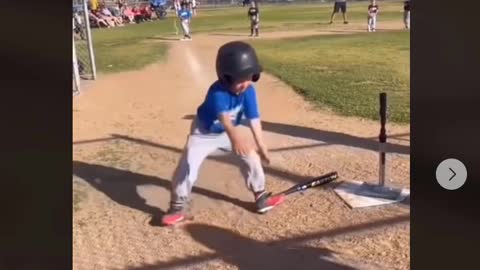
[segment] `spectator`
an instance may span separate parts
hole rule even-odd
[[[121,17],[119,18],[123,17],[121,15],[121,9],[119,7],[115,6],[111,7],[108,7],[108,9],[113,16],[116,17]]]
[[[127,22],[130,23],[135,23],[135,14],[132,9],[132,8],[127,5],[125,5],[123,11],[123,15]]]
[[[155,13],[158,19],[161,19],[167,16],[166,8],[166,0],[150,0],[150,4],[151,10],[153,10]]]
[[[97,0],[91,0],[89,1],[90,5],[90,10],[95,11],[99,8],[99,1]]]
[[[105,21],[109,26],[110,27],[115,27],[115,22],[112,17],[104,15],[101,11],[102,10],[96,10],[98,11],[93,11],[93,14],[99,18]]]
[[[126,4],[125,0],[117,0],[117,5],[120,11],[121,10],[122,12],[123,8],[127,5]]]
[[[132,9],[132,11],[134,15],[134,19],[136,23],[140,23],[144,21],[145,21],[145,19],[140,8],[136,6],[135,5]]]
[[[144,5],[140,10],[140,14],[142,18],[142,21],[150,21],[152,18],[152,13],[153,13],[150,7],[150,5]]]
[[[124,25],[121,18],[114,16],[110,10],[105,6],[102,6],[100,10],[100,13],[104,16],[108,18],[113,21],[116,26],[124,26]]]
[[[96,15],[94,11],[90,10],[89,11],[89,19],[92,25],[94,25],[99,28],[100,28],[103,26],[109,28],[110,28],[110,24],[107,21],[100,17]]]

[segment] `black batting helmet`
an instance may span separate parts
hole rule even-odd
[[[247,43],[239,41],[232,41],[234,42],[229,42],[223,45],[219,48],[216,60],[216,70],[218,78],[225,83],[230,84],[239,79],[251,78],[252,81],[256,82],[260,77],[260,73],[262,72],[262,68],[259,63],[256,53],[253,47]]]

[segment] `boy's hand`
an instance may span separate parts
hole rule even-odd
[[[254,149],[253,146],[247,138],[240,133],[238,131],[233,125],[231,121],[230,117],[228,113],[224,113],[219,116],[219,120],[223,125],[227,134],[230,139],[232,145],[232,149],[234,153],[241,156],[245,156],[249,154]]]
[[[251,153],[253,149],[252,145],[249,140],[243,136],[242,136],[238,134],[234,133],[235,135],[232,136],[231,140],[234,153],[241,156],[246,156]]]

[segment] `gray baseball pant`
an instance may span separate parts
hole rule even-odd
[[[375,31],[376,27],[376,16],[368,16],[368,29],[369,33],[371,31]]]
[[[181,26],[184,33],[184,35],[190,35],[189,22],[189,20],[182,20],[181,22]]]
[[[232,154],[232,146],[228,135],[224,132],[220,134],[209,133],[198,125],[198,118],[192,122],[191,129],[184,151],[176,169],[172,180],[171,201],[172,206],[184,206],[189,202],[189,198],[193,187],[198,177],[199,170],[204,160],[209,156],[220,156]],[[246,156],[237,156],[244,162],[241,171],[245,178],[245,183],[247,188],[254,193],[265,190],[265,176],[260,157],[254,150],[252,153]],[[220,181],[223,179],[216,179]]]

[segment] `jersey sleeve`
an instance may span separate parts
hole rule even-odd
[[[245,117],[250,120],[256,119],[260,117],[255,88],[251,86],[246,90],[245,95],[244,104],[244,109]]]

